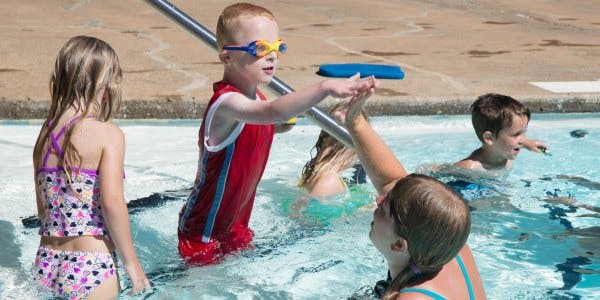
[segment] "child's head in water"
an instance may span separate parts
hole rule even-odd
[[[36,166],[40,165],[41,154],[51,132],[56,128],[59,119],[67,112],[81,118],[66,130],[64,141],[64,160],[66,169],[70,170],[72,166],[81,164],[81,158],[78,152],[70,142],[71,135],[74,129],[88,116],[93,117],[101,121],[109,121],[114,118],[119,109],[122,96],[121,88],[122,72],[116,52],[109,44],[97,38],[85,36],[77,36],[72,38],[62,47],[57,56],[50,81],[51,105],[44,125],[34,148],[34,155]]]
[[[470,231],[470,212],[465,202],[452,188],[432,177],[416,174],[411,174],[399,180],[394,187],[380,203],[374,214],[370,237],[374,245],[385,257],[389,264],[404,263],[409,263],[392,281],[389,287],[387,296],[392,295],[401,288],[419,281],[433,277],[450,261],[456,256],[465,244]]]
[[[481,142],[481,146],[472,152],[468,157],[458,161],[455,165],[464,169],[481,171],[504,170],[511,167],[513,162],[520,153],[522,148],[539,153],[546,153],[548,146],[541,141],[526,138],[526,133],[531,114],[528,108],[518,101],[509,96],[498,94],[489,93],[479,96],[471,106],[472,125],[477,136]]]
[[[339,173],[350,168],[357,163],[357,155],[354,150],[339,141],[325,131],[321,130],[319,137],[313,148],[316,152],[314,156],[307,162],[303,168],[302,175],[298,185],[299,187],[306,188],[313,185],[319,180],[319,176],[325,171],[331,171]],[[345,108],[343,103],[337,103],[330,111],[330,115]],[[363,111],[363,115],[367,116]]]
[[[505,159],[514,160],[518,154],[520,148],[524,145],[526,137],[525,133],[531,115],[529,109],[518,101],[511,97],[503,95],[490,93],[478,97],[471,107],[472,122],[476,135],[487,149],[494,152],[495,155]]]

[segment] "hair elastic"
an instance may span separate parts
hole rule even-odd
[[[419,268],[418,267],[414,262],[410,262],[408,265],[413,272],[415,274],[419,274],[421,273]]]

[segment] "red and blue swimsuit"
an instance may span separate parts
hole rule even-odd
[[[239,123],[225,140],[220,145],[208,146],[208,128],[224,94],[240,91],[232,85],[222,82],[213,84],[214,94],[208,104],[199,133],[200,156],[197,175],[193,189],[179,215],[178,233],[180,254],[191,263],[204,264],[216,263],[227,253],[248,247],[254,234],[248,227],[257,187],[266,166],[274,133],[274,125]],[[257,91],[257,95],[260,101],[266,101],[266,97]]]

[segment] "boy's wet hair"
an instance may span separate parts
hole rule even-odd
[[[471,106],[471,110],[472,124],[478,138],[483,142],[483,133],[488,130],[496,136],[503,128],[511,127],[514,116],[527,117],[528,122],[530,118],[530,112],[528,108],[512,97],[499,94],[490,93],[479,96]]]
[[[226,7],[222,12],[218,19],[216,30],[216,35],[217,47],[219,51],[223,49],[223,46],[235,44],[235,33],[238,29],[239,23],[239,18],[242,16],[263,16],[275,21],[274,15],[267,9],[263,7],[248,3],[237,3]]]
[[[432,177],[419,174],[411,174],[398,181],[386,197],[384,205],[389,205],[389,212],[394,221],[394,233],[406,240],[408,244],[409,262],[418,268],[418,272],[408,266],[399,273],[391,282],[383,298],[388,299],[395,299],[400,289],[408,285],[417,284],[434,276],[450,261],[456,257],[465,244],[469,235],[471,225],[470,212],[465,200],[448,185]]]

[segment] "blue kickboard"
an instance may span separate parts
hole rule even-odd
[[[322,64],[316,74],[327,77],[340,77],[347,78],[359,72],[361,77],[374,76],[380,79],[404,79],[404,73],[399,66],[372,64],[350,63],[346,64]]]

